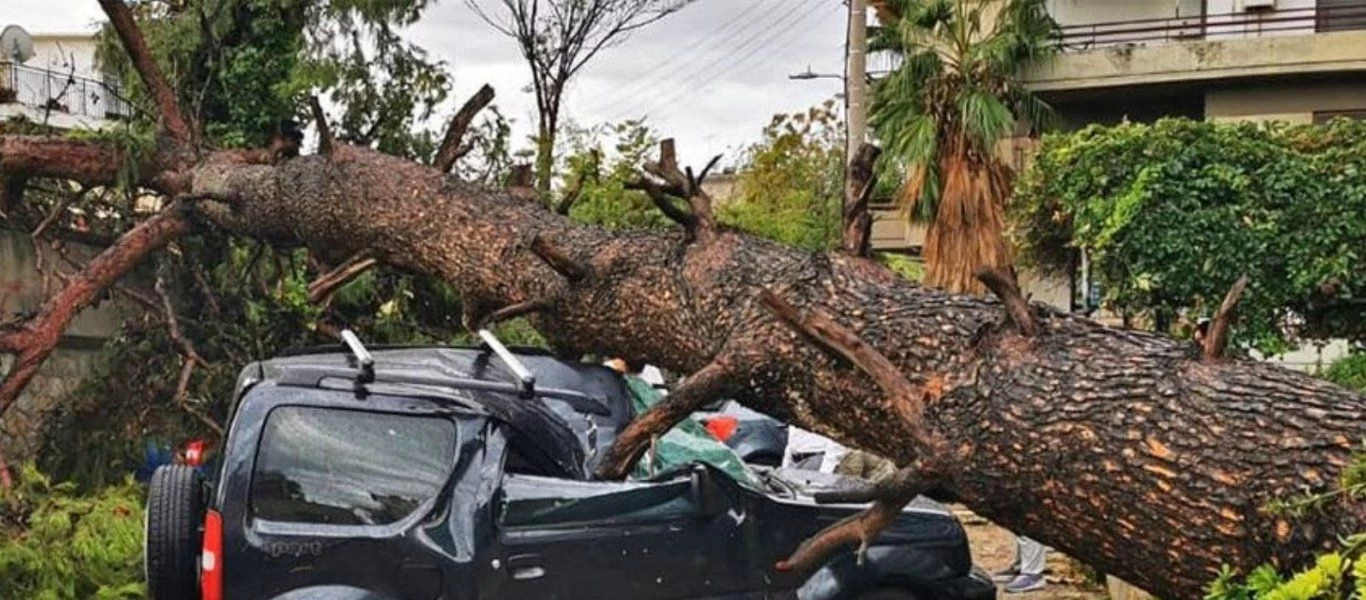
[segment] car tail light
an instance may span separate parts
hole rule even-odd
[[[210,509],[206,514],[204,522],[203,543],[201,555],[201,573],[200,584],[202,596],[202,600],[222,600],[222,583],[223,569],[222,558],[223,536],[223,527],[221,514]]]
[[[705,426],[708,431],[719,441],[726,442],[729,438],[733,436],[738,426],[738,418],[731,416],[717,416],[706,421]]]

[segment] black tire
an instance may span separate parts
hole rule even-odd
[[[918,600],[919,597],[907,590],[896,588],[878,588],[863,593],[857,596],[857,600]]]
[[[183,465],[167,465],[158,468],[151,478],[146,509],[146,516],[144,564],[150,599],[155,600],[191,600],[199,596],[198,581],[198,560],[202,547],[202,522],[204,511],[201,478],[193,468]]]

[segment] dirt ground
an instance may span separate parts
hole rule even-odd
[[[1108,597],[1102,587],[1086,581],[1084,575],[1077,570],[1075,563],[1061,553],[1049,552],[1046,578],[1049,585],[1042,590],[1025,594],[1006,594],[1000,591],[998,597],[1025,600],[1101,600]],[[974,563],[991,573],[1008,567],[1015,557],[1014,536],[1008,531],[999,527],[961,507],[953,507],[964,524],[972,549]]]

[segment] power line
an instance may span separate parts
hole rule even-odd
[[[775,27],[775,31],[752,46],[746,54],[734,60],[727,66],[715,73],[700,85],[693,86],[686,92],[672,101],[666,99],[663,105],[653,107],[645,113],[654,115],[667,114],[670,107],[677,107],[684,101],[707,89],[715,82],[743,67],[753,68],[753,59],[760,51],[773,47],[774,42],[780,39],[785,43],[791,39],[788,34],[807,21],[812,16],[817,14],[820,7],[843,8],[837,4],[832,5],[817,2],[803,12],[791,13],[797,17],[786,21],[786,25]]]
[[[639,78],[604,102],[600,101],[588,107],[584,112],[610,112],[629,102],[634,95],[669,78],[669,70],[681,60],[706,48],[713,40],[726,34],[731,37],[752,23],[752,18],[748,23],[745,19],[762,6],[773,0],[755,0],[735,15],[727,19],[725,24],[710,31],[708,35],[695,42],[687,43],[680,50],[673,53],[665,60],[651,67],[649,75]]]
[[[625,112],[628,116],[632,113],[648,116],[682,97],[690,97],[696,90],[713,82],[719,73],[728,73],[741,64],[743,59],[737,60],[733,56],[747,50],[746,58],[763,49],[777,37],[786,33],[799,21],[804,18],[821,5],[822,0],[807,0],[808,7],[804,12],[795,10],[788,12],[768,29],[768,35],[751,37],[730,52],[719,56],[710,62],[696,66],[678,79],[684,82],[683,85],[662,88],[652,95],[648,96],[629,106]],[[687,85],[687,80],[705,77],[699,84]],[[678,89],[688,90],[681,97],[674,91]],[[729,66],[721,67],[722,63]]]

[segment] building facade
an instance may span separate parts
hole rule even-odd
[[[16,60],[11,49],[0,49],[0,120],[18,116],[64,129],[97,129],[107,127],[131,115],[131,106],[123,95],[116,78],[105,71],[98,61],[96,33],[34,33],[29,35],[33,48],[33,56],[23,61]]]
[[[1235,121],[1323,122],[1335,117],[1366,118],[1366,0],[1047,0],[1048,10],[1060,28],[1057,55],[1022,72],[1025,84],[1053,106],[1064,129],[1126,121],[1149,122],[1165,117]],[[877,212],[872,241],[877,250],[917,253],[925,237],[925,227],[910,223],[893,209]],[[1040,279],[1025,282],[1034,297],[1064,309],[1074,307],[1075,283]],[[1036,141],[1024,137],[1004,142],[1000,150],[1017,171],[1027,168]]]
[[[1275,121],[1306,124],[1339,116],[1366,117],[1366,0],[1049,0],[1050,12],[1061,27],[1059,55],[1024,72],[1026,83],[1055,107],[1067,127],[1126,120],[1144,122],[1167,116],[1180,116],[1197,119]]]

